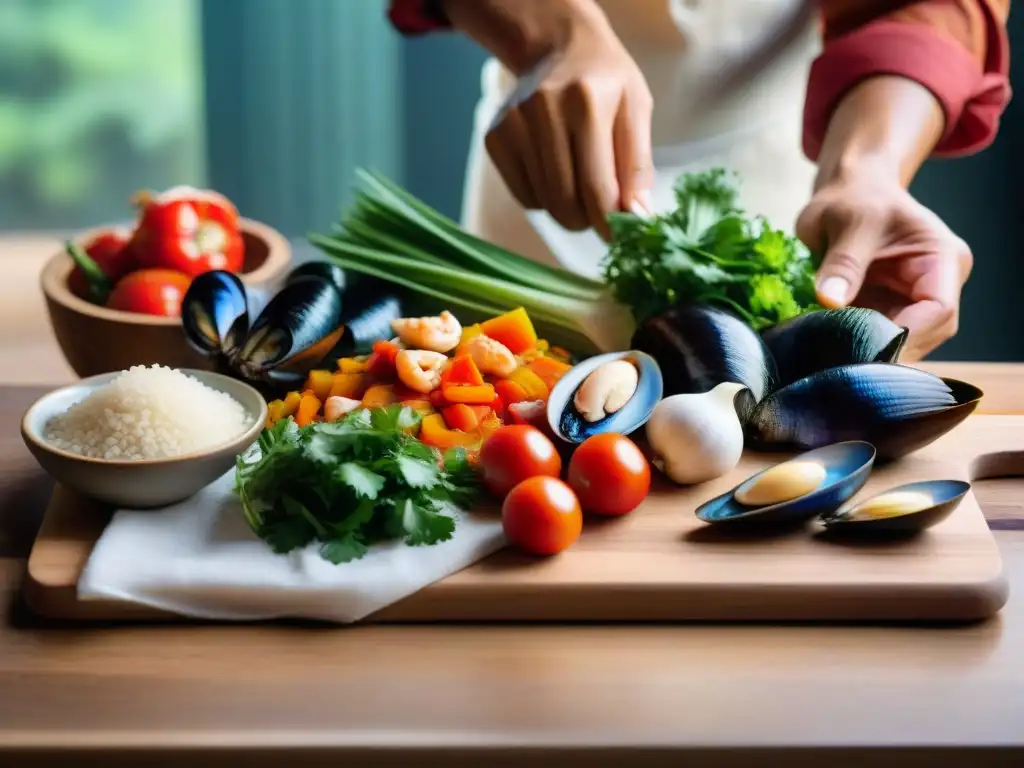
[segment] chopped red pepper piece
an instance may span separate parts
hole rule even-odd
[[[442,388],[452,385],[479,386],[485,383],[482,375],[472,358],[468,355],[457,355],[442,374],[441,384]]]
[[[458,430],[465,432],[469,432],[476,428],[480,420],[473,407],[461,403],[457,403],[445,407],[441,409],[441,414],[444,418],[446,424],[449,429]]]

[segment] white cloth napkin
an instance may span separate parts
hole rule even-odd
[[[287,555],[276,555],[251,531],[232,492],[233,470],[187,501],[158,511],[118,510],[96,545],[78,583],[79,599],[127,601],[186,616],[211,620],[264,620],[278,618],[300,618],[352,623],[488,556],[506,545],[500,521],[491,515],[458,512],[456,529],[451,540],[433,546],[409,547],[401,541],[372,547],[361,560],[336,566],[322,559],[314,545]]]

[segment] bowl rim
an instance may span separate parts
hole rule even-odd
[[[59,304],[77,313],[120,323],[148,326],[172,327],[181,324],[181,318],[137,313],[111,309],[88,302],[72,293],[67,283],[68,277],[74,268],[74,263],[61,247],[44,265],[40,273],[40,286],[46,298]],[[237,275],[244,283],[252,285],[263,285],[283,275],[291,261],[291,250],[288,240],[279,231],[264,223],[243,217],[239,219],[241,228],[244,232],[265,242],[269,251],[265,262],[253,271]],[[83,245],[98,234],[112,230],[125,230],[124,224],[112,224],[88,229],[70,238],[74,244]]]
[[[100,379],[113,380],[124,371],[117,371],[98,374],[52,390],[38,398],[26,411],[21,420],[21,431],[23,439],[42,451],[67,460],[104,467],[142,467],[157,468],[209,457],[231,449],[238,444],[248,446],[256,441],[265,426],[268,414],[268,407],[265,399],[256,389],[246,382],[218,373],[188,368],[173,368],[196,379],[195,374],[217,381],[227,381],[249,391],[261,405],[253,424],[242,434],[228,441],[206,448],[177,456],[152,459],[105,459],[85,456],[58,448],[48,443],[42,435],[30,427],[34,415],[45,403],[71,390],[92,384],[94,390]]]

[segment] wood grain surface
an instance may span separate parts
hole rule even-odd
[[[20,416],[42,389],[0,387],[0,591],[11,609],[0,628],[0,765],[216,765],[338,765],[526,765],[673,765],[735,767],[756,765],[847,766],[1021,766],[1024,755],[1024,533],[1002,529],[996,536],[1013,587],[1006,607],[992,620],[968,626],[572,626],[376,625],[340,630],[294,622],[252,626],[130,625],[98,621],[72,629],[31,615],[18,600],[25,561],[53,484],[36,467],[16,432]],[[1023,523],[1024,484],[1011,478],[976,483],[976,495],[996,523]]]
[[[1008,592],[998,551],[973,494],[969,494],[949,519],[910,541],[856,543],[826,538],[812,527],[765,535],[709,526],[696,519],[692,511],[703,501],[725,491],[753,473],[783,458],[748,453],[732,473],[713,482],[683,490],[658,480],[644,503],[624,519],[589,521],[579,542],[556,558],[535,559],[507,549],[377,612],[369,621],[435,621],[840,620],[969,620],[989,617],[1001,608]],[[109,511],[61,488],[54,495],[28,563],[26,598],[34,611],[51,618],[77,619],[166,618],[159,613],[126,602],[77,600],[76,583],[109,517]],[[999,471],[1024,474],[1024,454],[1011,453],[1024,433],[1024,416],[977,416],[932,445],[900,461],[875,469],[859,498],[910,482],[932,479],[976,479],[974,473],[1016,457]]]

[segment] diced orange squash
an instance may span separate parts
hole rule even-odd
[[[441,409],[441,413],[448,428],[465,432],[469,432],[476,428],[479,422],[477,414],[471,406],[460,403],[455,403]]]
[[[368,367],[366,359],[346,358],[340,358],[338,361],[338,372],[345,374],[351,374],[364,373]]]
[[[495,389],[497,394],[501,399],[503,404],[506,408],[511,404],[531,399],[523,386],[514,381],[506,379],[495,383]]]
[[[409,399],[401,402],[406,407],[411,408],[421,413],[428,414],[436,411],[430,401],[426,399]]]
[[[368,388],[362,399],[362,406],[367,409],[380,408],[384,408],[397,402],[391,386],[378,384]]]
[[[533,348],[539,340],[533,325],[524,308],[520,307],[502,315],[488,320],[481,324],[481,330],[487,336],[503,344],[515,354],[522,354]]]
[[[319,413],[321,406],[321,402],[314,393],[306,391],[301,397],[295,417],[295,422],[299,427],[303,427],[313,423]]]
[[[495,388],[489,384],[481,384],[473,386],[450,385],[443,387],[443,396],[449,403],[462,403],[476,405],[490,404],[495,399]]]
[[[363,374],[357,373],[335,373],[332,377],[332,384],[329,392],[329,396],[334,396],[345,397],[351,399],[361,399],[363,394],[364,384],[364,378]]]
[[[550,357],[541,356],[534,359],[528,366],[529,370],[536,374],[550,391],[561,377],[572,368],[569,364]]]
[[[442,372],[441,383],[442,388],[452,385],[480,386],[484,384],[484,379],[473,359],[468,355],[457,355]]]
[[[430,414],[423,418],[420,429],[419,438],[424,444],[444,450],[455,447],[471,447],[480,439],[475,435],[457,431],[448,428],[443,416],[439,414]]]
[[[278,415],[283,404],[282,400],[279,399],[268,402],[267,407],[267,416],[265,422],[265,426],[270,427],[280,418]]]
[[[541,378],[528,367],[522,366],[513,371],[508,379],[522,387],[526,394],[526,399],[533,400],[537,399],[542,400],[547,398],[549,391],[548,387]]]
[[[331,390],[333,383],[333,375],[331,371],[327,370],[310,370],[303,389],[312,391],[321,402],[326,400],[330,395]]]
[[[294,416],[298,409],[302,397],[300,393],[295,391],[288,392],[283,401],[279,411],[279,420],[285,419]]]

